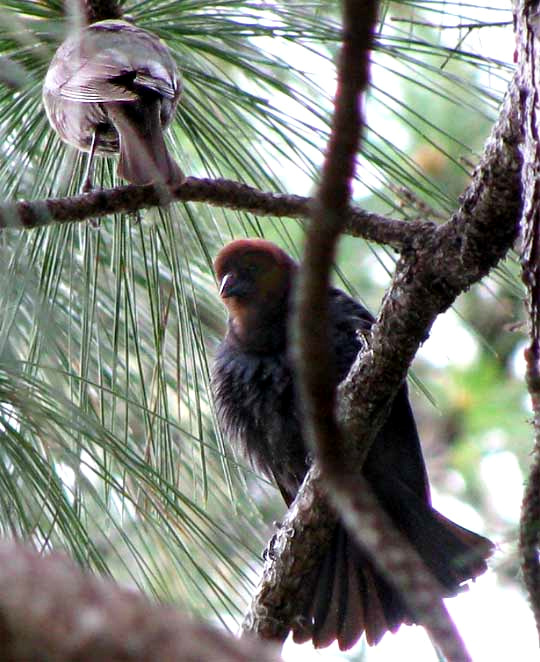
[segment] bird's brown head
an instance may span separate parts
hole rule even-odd
[[[297,266],[293,259],[279,247],[271,242],[263,239],[240,239],[227,244],[218,254],[214,262],[214,269],[219,285],[219,293],[230,314],[229,324],[235,336],[243,342],[250,342],[252,338],[261,341],[270,331],[275,334],[278,326],[285,327],[289,294],[293,277]]]

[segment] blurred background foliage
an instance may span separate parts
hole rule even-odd
[[[208,368],[225,322],[211,271],[211,256],[231,237],[265,234],[299,257],[303,231],[298,221],[270,219],[189,203],[141,214],[23,232],[15,228],[0,234],[0,534],[32,540],[39,549],[65,549],[80,562],[235,629],[252,593],[262,550],[284,508],[273,487],[246,467],[217,432],[209,394]],[[168,139],[179,163],[189,175],[235,178],[265,189],[306,195],[314,188],[325,145],[334,87],[334,59],[339,46],[339,2],[264,2],[147,0],[123,5],[136,24],[160,35],[172,50],[184,77],[185,93]],[[407,219],[422,218],[442,223],[452,213],[480,155],[512,71],[513,42],[510,3],[410,1],[381,2],[381,18],[372,61],[372,84],[367,103],[367,127],[355,188],[356,202],[367,209]],[[414,365],[412,395],[438,504],[463,524],[494,537],[500,546],[493,565],[499,582],[515,582],[519,571],[515,547],[521,489],[532,441],[521,354],[524,340],[522,294],[517,260],[512,254],[496,272],[465,295],[438,322]],[[80,191],[85,159],[61,143],[49,128],[41,103],[41,86],[51,56],[63,37],[80,19],[75,9],[64,16],[62,3],[49,0],[7,0],[0,7],[0,192],[3,201],[70,195]],[[335,280],[376,311],[392,271],[395,254],[347,237],[342,242]],[[113,160],[100,159],[95,180],[102,187],[116,186]]]

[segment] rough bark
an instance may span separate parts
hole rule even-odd
[[[523,576],[526,585],[540,638],[540,421],[540,159],[540,115],[538,108],[540,93],[540,45],[539,2],[522,2],[516,6],[516,34],[519,54],[518,69],[520,92],[520,108],[524,133],[522,178],[524,205],[522,223],[522,277],[528,291],[527,305],[529,317],[529,344],[525,352],[527,369],[526,378],[533,408],[533,427],[535,440],[529,477],[523,500],[520,527],[520,548]]]
[[[55,223],[63,223],[102,218],[112,214],[131,213],[180,201],[185,202],[199,202],[230,209],[248,212],[261,216],[306,218],[310,216],[313,198],[295,195],[265,192],[235,181],[220,179],[214,180],[189,177],[183,185],[174,189],[152,186],[125,186],[107,190],[102,190],[68,198],[25,201],[0,205],[0,229],[11,228],[31,229]],[[353,236],[365,238],[376,243],[389,245],[398,250],[408,247],[417,235],[433,233],[435,226],[430,223],[396,220],[355,207],[349,207],[344,216],[344,232]]]

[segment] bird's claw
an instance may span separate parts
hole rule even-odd
[[[273,534],[267,546],[263,551],[262,556],[264,562],[270,560],[274,561],[276,557],[275,550],[275,546],[277,541],[277,537],[278,533]]]

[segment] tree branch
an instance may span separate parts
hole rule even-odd
[[[369,485],[360,473],[363,461],[393,398],[387,399],[373,426],[363,430],[362,456],[358,459],[351,451],[351,433],[350,425],[344,430],[335,419],[336,390],[334,386],[328,303],[330,276],[337,241],[341,232],[344,212],[348,204],[362,125],[360,95],[368,86],[368,56],[371,45],[371,33],[376,16],[377,2],[360,4],[344,1],[344,41],[339,69],[333,128],[320,186],[307,236],[304,258],[300,271],[298,293],[297,343],[298,347],[297,367],[307,435],[316,451],[323,478],[328,485],[331,499],[361,547],[367,551],[389,581],[397,587],[411,611],[428,630],[447,658],[455,661],[471,659],[442,601],[443,590],[429,572],[411,544],[399,533],[374,496]],[[354,391],[355,401],[365,394],[356,387]]]
[[[180,201],[185,202],[203,202],[214,206],[248,212],[261,216],[308,218],[313,199],[302,196],[264,192],[242,183],[221,179],[214,180],[189,177],[183,185],[172,190],[152,185],[142,186],[125,186],[67,198],[25,201],[0,205],[0,230],[8,227],[30,229],[56,223],[64,223],[98,218],[117,213],[131,213]],[[365,211],[357,207],[350,207],[344,212],[344,232],[354,236],[389,245],[398,250],[408,247],[418,234],[431,234],[435,227],[432,223],[419,221],[401,221]]]
[[[354,176],[356,155],[359,147],[362,125],[360,95],[366,90],[369,80],[369,56],[378,4],[376,0],[364,3],[357,3],[345,0],[343,4],[343,43],[340,56],[332,127],[319,188],[312,205],[311,222],[307,231],[303,258],[299,272],[297,288],[297,314],[293,324],[295,340],[295,361],[298,377],[306,436],[311,441],[321,463],[323,474],[330,473],[337,467],[343,469],[346,465],[340,433],[334,414],[336,393],[332,377],[334,373],[332,346],[330,334],[328,289],[337,241],[342,231],[343,222],[351,194],[351,183]],[[333,439],[336,445],[332,451]]]
[[[540,165],[538,158],[540,147],[540,116],[537,109],[539,93],[540,65],[540,50],[537,39],[538,7],[534,8],[527,2],[519,2],[516,13],[516,33],[520,56],[519,67],[520,94],[524,141],[523,152],[524,158],[522,176],[524,187],[524,206],[522,222],[522,277],[529,294],[527,304],[529,319],[529,345],[525,351],[526,365],[526,379],[533,409],[533,427],[535,439],[532,464],[523,500],[520,527],[520,550],[523,575],[536,623],[537,631],[540,639],[540,419]]]
[[[522,158],[518,148],[521,138],[519,119],[519,88],[514,78],[505,97],[499,118],[486,144],[483,156],[468,187],[462,197],[460,206],[449,221],[441,226],[429,237],[420,237],[410,251],[402,253],[391,286],[385,295],[378,318],[373,326],[368,349],[358,358],[340,389],[339,402],[349,435],[358,440],[365,436],[375,420],[384,414],[389,396],[393,398],[402,382],[419,346],[427,340],[433,321],[453,303],[458,296],[483,277],[502,259],[517,237],[522,207],[521,172]]]
[[[171,607],[154,605],[140,593],[118,587],[110,580],[106,581],[84,573],[68,558],[57,553],[44,558],[28,547],[4,542],[0,544],[0,647],[2,662],[26,662],[30,660],[53,660],[57,662],[93,662],[97,660],[141,662],[197,661],[248,662],[276,662],[280,658],[274,648],[263,642],[253,640],[239,641],[215,629],[187,618]]]
[[[502,259],[515,240],[522,207],[520,171],[519,85],[513,80],[506,95],[498,120],[486,144],[483,156],[451,220],[429,236],[419,237],[402,256],[391,287],[386,295],[367,350],[359,357],[339,391],[337,400],[340,406],[338,419],[348,438],[353,439],[365,453],[383,419],[387,404],[395,395],[420,344],[426,340],[436,315],[448,308],[457,296],[481,278]],[[312,468],[275,538],[271,555],[267,558],[260,583],[244,623],[244,628],[261,633],[288,631],[293,625],[295,595],[301,595],[304,577],[321,557],[321,550],[328,544],[335,522],[335,516],[327,505],[321,501],[325,492],[317,468]]]

